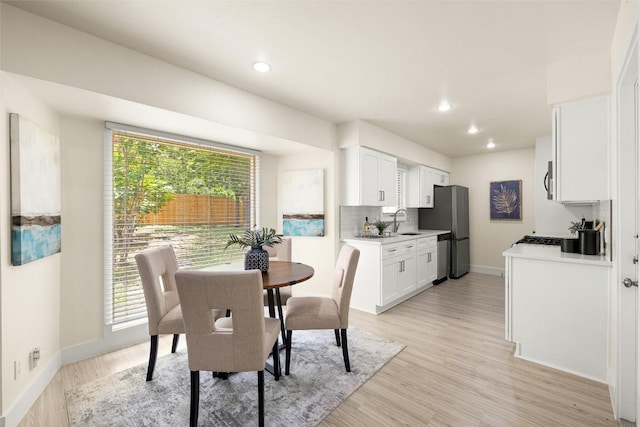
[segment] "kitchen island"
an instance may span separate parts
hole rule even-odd
[[[515,356],[601,382],[607,382],[607,348],[609,280],[611,261],[602,256],[562,253],[559,246],[546,246],[518,244],[504,251],[505,261],[505,338],[516,343]]]
[[[406,234],[400,234],[389,237],[356,237],[342,239],[342,242],[352,245],[360,250],[360,258],[354,281],[351,302],[351,307],[374,314],[379,314],[431,287],[437,276],[437,235],[450,232],[446,230],[420,230]]]

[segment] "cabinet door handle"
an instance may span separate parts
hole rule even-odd
[[[427,262],[429,262],[429,264],[432,260],[431,253],[428,253],[428,257]]]
[[[379,190],[379,197],[378,201],[381,201],[385,200],[383,198],[383,191],[381,190]]]
[[[427,204],[431,204],[431,196],[429,195],[427,195]]]
[[[386,197],[385,191],[383,189],[382,194],[382,201],[385,201]]]

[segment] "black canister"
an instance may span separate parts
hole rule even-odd
[[[579,238],[565,238],[561,239],[561,250],[562,252],[571,253],[580,253],[580,242]]]
[[[587,255],[598,255],[600,248],[600,232],[592,229],[581,229],[583,230],[578,230],[579,234],[580,253]]]

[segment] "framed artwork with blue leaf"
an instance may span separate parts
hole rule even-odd
[[[505,181],[490,182],[490,220],[522,220],[522,180],[511,180]]]

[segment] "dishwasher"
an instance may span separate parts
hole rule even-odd
[[[449,258],[450,254],[450,247],[451,233],[444,233],[437,236],[437,278],[433,282],[434,285],[438,285],[444,281],[447,280],[449,272],[450,266]]]

